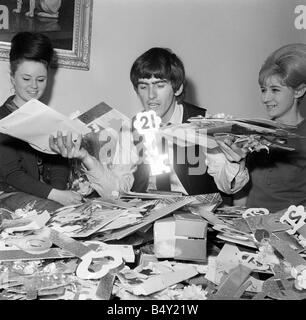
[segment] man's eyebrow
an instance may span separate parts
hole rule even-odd
[[[151,83],[144,81],[146,80],[138,80],[138,84],[148,84],[152,83],[153,84],[164,83],[168,83],[168,80],[164,79],[160,79],[155,81],[149,82]]]
[[[157,80],[152,82],[153,84],[162,83],[168,83],[168,80],[164,79],[159,79],[161,80]]]
[[[137,83],[138,84],[146,84],[148,83],[142,80],[138,80]]]

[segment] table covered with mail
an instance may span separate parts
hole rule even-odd
[[[280,212],[272,213],[265,208],[250,208],[225,206],[219,193],[189,196],[167,193],[137,193],[129,192],[116,199],[89,198],[82,204],[60,208],[53,211],[35,209],[35,202],[13,211],[0,206],[0,300],[114,300],[214,300],[229,299],[280,300],[300,300],[306,298],[306,244],[305,207],[293,204]],[[160,134],[167,138],[176,137],[178,145],[180,140],[194,143],[195,134],[206,138],[200,139],[205,147],[213,147],[216,140],[230,135],[241,142],[252,139],[255,153],[259,148],[286,148],[286,139],[291,133],[284,128],[271,126],[269,121],[238,119],[209,119],[200,117],[178,126],[171,125],[160,129]]]

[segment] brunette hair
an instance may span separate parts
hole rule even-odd
[[[11,74],[14,75],[16,71],[18,66],[22,61],[27,60],[39,62],[45,64],[47,68],[50,66],[54,54],[54,50],[50,39],[45,35],[41,33],[31,32],[20,32],[15,35],[11,41],[11,48],[9,56],[10,60],[10,64]]]
[[[133,64],[130,73],[130,79],[132,83],[135,90],[137,91],[138,82],[141,78],[145,79],[149,79],[153,76],[156,78],[169,80],[175,93],[178,89],[179,91],[180,86],[185,84],[185,71],[184,66],[181,60],[171,50],[166,48],[155,47],[150,49],[137,58]],[[184,89],[182,93],[177,98],[178,102],[182,100],[184,96]]]

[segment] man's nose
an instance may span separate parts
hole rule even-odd
[[[151,85],[153,86],[149,86],[149,98],[152,99],[156,97],[156,90],[155,86]]]

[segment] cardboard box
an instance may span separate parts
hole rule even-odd
[[[157,258],[173,258],[179,260],[184,260],[202,262],[207,262],[207,256],[206,248],[207,242],[207,222],[202,218],[192,213],[176,212],[173,216],[157,220],[154,224],[154,253]]]

